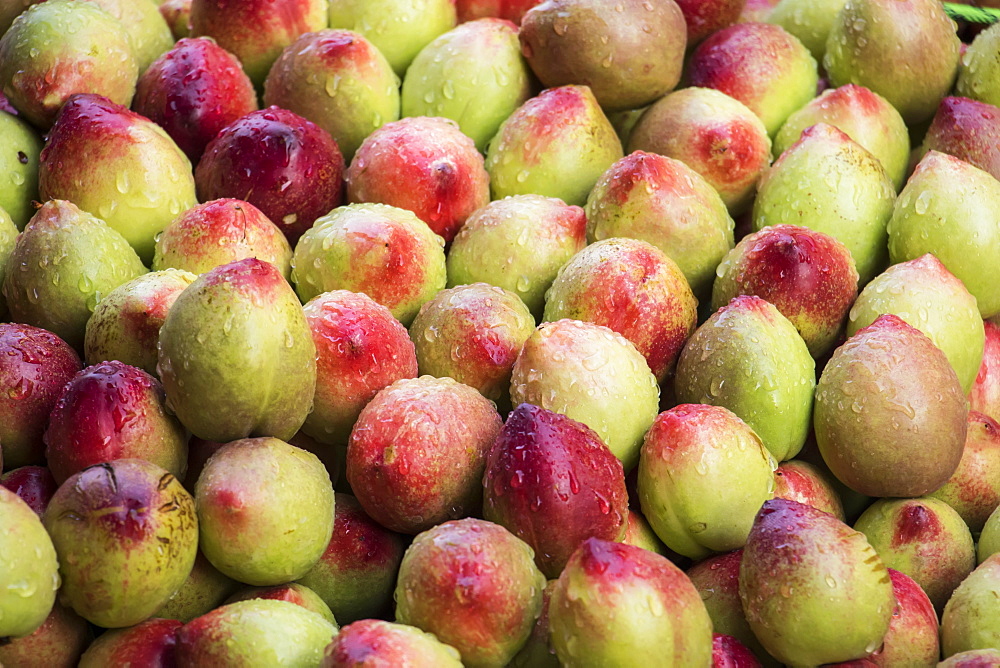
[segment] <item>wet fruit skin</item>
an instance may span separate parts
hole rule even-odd
[[[491,449],[483,481],[484,495],[484,517],[505,527],[534,548],[536,563],[547,577],[557,577],[582,540],[592,537],[620,541],[625,529],[628,502],[623,467],[592,429],[563,415],[529,404],[521,404],[511,413]],[[552,526],[562,527],[559,532],[549,531]]]
[[[42,437],[47,425],[48,417],[63,387],[83,367],[79,356],[67,343],[49,331],[28,325],[11,323],[0,323],[0,386],[8,389],[0,394],[0,442],[3,448],[3,464],[5,469],[12,469],[27,465],[38,464],[44,462],[44,445]]]
[[[249,79],[243,71],[238,60],[209,37],[181,39],[145,71],[138,80],[133,109],[160,125],[195,165],[209,143],[225,127],[242,116],[258,109],[256,94]]]
[[[4,529],[0,542],[0,560],[4,565],[0,580],[0,638],[19,637],[31,634],[44,623],[55,601],[56,591],[60,588],[57,554],[42,522],[32,509],[13,492],[0,486],[0,520]]]
[[[73,475],[56,491],[42,519],[59,554],[64,598],[83,618],[106,628],[128,627],[149,618],[183,583],[193,566],[198,544],[198,527],[193,498],[170,473],[141,459],[120,459],[88,468]]]
[[[176,633],[182,625],[181,621],[162,619],[149,619],[133,627],[105,632],[94,642],[88,648],[81,658],[79,668],[100,668],[111,665],[171,666],[175,661]]]
[[[373,664],[406,666],[410,668],[461,668],[460,654],[454,648],[437,640],[433,634],[423,632],[412,626],[375,619],[365,619],[343,627],[325,652],[323,668],[353,668],[364,665]]]
[[[361,412],[350,436],[347,455],[347,478],[361,505],[372,518],[391,530],[412,535],[427,530],[443,521],[467,516],[480,506],[482,498],[481,484],[487,453],[503,424],[493,404],[475,390],[450,378],[421,377],[400,380],[380,391]]]
[[[326,130],[293,112],[272,106],[243,116],[221,130],[207,146],[194,171],[199,199],[205,201],[222,198],[233,198],[248,201],[259,209],[284,232],[293,246],[315,220],[341,204],[344,194],[343,182],[344,159],[335,141]]]
[[[417,536],[404,555],[395,592],[397,621],[413,625],[436,635],[438,639],[458,649],[465,664],[471,666],[505,666],[526,641],[541,610],[545,578],[534,564],[532,551],[526,544],[502,527],[484,520],[468,518],[441,524]]]
[[[88,367],[76,375],[64,388],[49,418],[49,424],[44,436],[47,462],[57,482],[61,484],[71,475],[89,466],[123,458],[141,458],[162,467],[183,481],[187,463],[187,433],[181,424],[166,411],[163,388],[157,379],[138,368],[112,360]]]

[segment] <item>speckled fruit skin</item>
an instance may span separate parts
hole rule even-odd
[[[799,40],[778,25],[759,23],[741,23],[718,31],[699,44],[690,57],[686,73],[687,82],[692,86],[714,88],[740,101],[758,115],[772,138],[790,115],[815,96],[818,80],[816,61]]]
[[[7,180],[0,192],[0,210],[4,210],[18,231],[23,228],[34,212],[31,202],[38,199],[38,170],[39,156],[43,146],[41,138],[25,120],[5,111],[0,114],[0,137],[3,137],[4,148],[0,150],[0,173],[7,174]],[[9,230],[0,234],[5,237]]]
[[[362,411],[352,431],[348,445],[346,474],[352,489],[368,515],[391,530],[412,535],[428,529],[443,521],[466,516],[478,510],[482,499],[481,481],[489,448],[499,433],[502,422],[493,404],[475,390],[452,379],[422,376],[415,379],[400,380],[380,391]]]
[[[347,624],[363,619],[383,616],[390,608],[397,574],[406,545],[403,536],[385,529],[366,514],[356,498],[348,494],[336,493],[335,520],[333,534],[320,559],[298,582],[310,588],[320,595],[340,624]]]
[[[592,242],[617,237],[625,237],[643,240],[659,248],[682,270],[696,297],[704,297],[710,290],[715,268],[734,244],[733,232],[734,224],[722,200],[710,184],[684,163],[661,155],[637,151],[616,162],[602,174],[587,199],[586,207],[588,240]]]
[[[14,249],[8,260],[2,289],[10,312],[10,320],[48,329],[77,350],[82,350],[86,324],[99,301],[116,287],[145,273],[146,269],[124,237],[102,221],[65,200],[49,200],[37,211],[16,241]]]
[[[454,121],[442,118],[412,117],[386,124],[371,133],[361,144],[346,173],[348,200],[353,203],[381,203],[412,211],[446,242],[450,242],[470,214],[490,202],[489,177],[486,171],[484,160],[471,139],[462,133]]]
[[[273,263],[286,279],[290,279],[292,248],[282,231],[254,205],[242,200],[223,198],[200,204],[186,211],[175,219],[157,236],[152,266],[154,271],[170,268],[182,269],[195,274],[202,274],[218,266],[252,257]]]
[[[117,360],[142,369],[150,374],[156,374],[157,352],[160,329],[174,301],[198,276],[182,269],[166,269],[145,274],[120,285],[102,298],[87,321],[84,339],[85,358],[91,364],[112,360]]]
[[[781,224],[796,224],[827,234],[844,244],[852,255],[860,278],[859,285],[864,285],[884,268],[888,259],[886,226],[893,211],[895,192],[892,182],[879,160],[835,127],[820,122],[804,131],[798,141],[777,159],[760,183],[752,214],[753,231]]]
[[[942,98],[947,94],[955,79],[959,62],[960,41],[955,31],[955,25],[945,13],[940,3],[933,0],[849,0],[834,22],[829,34],[823,63],[833,86],[849,83],[865,86],[886,98],[899,112],[908,125],[913,126],[930,119]],[[907,67],[885,67],[888,61],[908,63]]]
[[[345,159],[349,163],[364,139],[372,132],[386,123],[398,120],[400,116],[400,95],[398,78],[381,52],[361,34],[346,30],[321,30],[302,34],[294,43],[284,49],[270,70],[264,85],[264,103],[288,109],[308,119],[328,132],[336,141]]]
[[[893,313],[928,336],[945,354],[957,374],[964,394],[969,392],[981,365],[985,340],[985,332],[975,298],[955,276],[933,255],[926,254],[918,258],[893,265],[866,285],[851,308],[846,332],[847,336],[872,323],[880,314]]]
[[[35,4],[17,18],[0,40],[0,86],[4,94],[23,116],[39,129],[46,130],[51,127],[59,110],[72,95],[78,93],[93,93],[106,96],[120,104],[128,105],[132,100],[139,71],[135,53],[125,27],[117,20],[94,3],[65,0]]]
[[[842,521],[846,519],[841,499],[831,481],[819,468],[805,461],[789,460],[778,466],[774,473],[775,477],[774,497],[796,501],[813,507],[828,513]]]
[[[176,633],[182,625],[181,621],[162,619],[150,619],[128,628],[111,630],[104,633],[87,648],[80,660],[79,668],[101,668],[112,665],[132,665],[165,666],[175,663]]]
[[[969,410],[967,436],[959,466],[946,483],[929,495],[948,504],[960,515],[974,534],[979,534],[990,515],[1000,504],[1000,425],[993,418],[973,410]]]
[[[996,84],[996,75],[1000,63],[996,56],[1000,28],[990,26],[978,35],[963,55],[959,64],[958,73],[955,89],[958,94],[969,98],[994,105],[1000,104],[1000,88]]]
[[[354,30],[364,35],[383,53],[397,75],[403,77],[413,60],[424,47],[440,35],[456,26],[457,16],[454,0],[340,0],[335,3],[330,3],[329,28]]]
[[[827,513],[793,501],[775,499],[764,503],[755,521],[742,556],[739,578],[740,597],[750,626],[767,651],[781,662],[794,665],[816,665],[860,658],[879,648],[889,627],[895,603],[891,581],[886,567],[863,536]]]
[[[503,288],[517,294],[536,318],[541,318],[544,306],[544,296],[561,266],[586,245],[586,215],[581,207],[566,204],[558,199],[529,194],[508,197],[491,203],[471,215],[454,239],[447,257],[447,287],[483,282]]]
[[[924,138],[921,151],[934,150],[955,156],[989,173],[996,178],[1000,178],[1000,109],[993,105],[964,97],[943,98]]]
[[[113,628],[132,626],[150,617],[182,584],[192,569],[198,545],[198,522],[192,497],[169,472],[141,459],[120,459],[88,468],[73,475],[59,488],[47,507],[43,521],[60,558],[61,596],[78,614],[98,626]]]
[[[322,128],[292,111],[272,106],[245,115],[222,129],[207,146],[194,171],[194,176],[200,201],[227,198],[241,199],[255,205],[283,232],[293,246],[318,218],[341,204],[344,196],[343,182],[344,160],[335,140]]]
[[[610,12],[604,0],[547,0],[528,11],[522,20],[519,35],[523,54],[543,85],[548,88],[573,84],[589,85],[602,109],[613,111],[638,108],[648,105],[674,88],[680,80],[687,40],[684,14],[673,0],[627,0],[620,2]]]
[[[185,623],[218,607],[233,593],[239,588],[240,584],[218,571],[199,549],[190,574],[178,590],[154,613],[154,617],[178,620]]]
[[[542,606],[540,614],[527,641],[509,664],[509,668],[560,668],[561,665],[550,642],[548,610],[551,598],[551,593],[557,581],[549,580],[542,592]]]
[[[44,437],[47,464],[59,485],[72,475],[90,466],[123,458],[143,459],[163,468],[182,481],[187,465],[187,433],[179,421],[165,411],[163,387],[156,378],[138,368],[116,361],[109,361],[85,368],[66,384],[52,410]]]
[[[881,647],[868,657],[875,666],[885,667],[898,666],[936,666],[940,654],[938,628],[938,616],[928,596],[914,580],[900,571],[888,568],[896,601],[889,627]]]
[[[13,492],[23,500],[41,517],[51,498],[54,494],[58,486],[49,469],[44,466],[30,465],[7,470],[0,478],[0,484]]]
[[[337,627],[319,615],[287,601],[255,599],[224,605],[185,624],[177,633],[176,657],[178,665],[194,668],[209,668],[222,665],[265,666],[287,665],[318,666],[322,660],[324,650],[337,634]]]
[[[862,532],[887,566],[899,570],[915,580],[926,593],[936,609],[940,611],[954,590],[976,566],[975,544],[968,527],[957,512],[944,502],[937,499],[924,498],[920,499],[880,499],[867,509],[855,523],[853,528]]]
[[[481,282],[442,290],[431,300],[425,303],[409,328],[421,374],[453,378],[476,389],[487,398],[508,410],[509,390],[512,369],[525,341],[535,329],[534,318],[517,295],[502,288]]]
[[[700,174],[719,194],[732,215],[739,215],[749,207],[755,194],[759,178],[769,165],[771,156],[771,141],[763,122],[741,102],[714,88],[691,87],[673,92],[657,101],[644,112],[629,135],[627,144],[629,152],[645,151],[680,160]]]
[[[543,319],[549,322],[567,318],[590,322],[608,327],[628,339],[644,357],[658,381],[662,382],[672,370],[682,347],[696,326],[698,303],[681,269],[663,251],[647,242],[624,237],[595,242],[576,254],[560,271],[546,295],[546,303]]]
[[[60,584],[57,556],[53,543],[35,512],[13,492],[0,486],[0,521],[5,529],[0,540],[0,555],[5,565],[0,581],[3,588],[0,597],[0,638],[19,637],[31,634],[45,622],[54,603]]]
[[[288,439],[298,431],[310,410],[316,379],[316,350],[300,303],[280,272],[272,264],[252,258],[221,266],[202,275],[177,297],[160,331],[158,370],[170,408],[190,431],[204,439],[225,442],[249,436],[272,436]]]
[[[238,57],[246,74],[256,87],[261,87],[270,68],[283,49],[303,33],[317,31],[327,27],[327,3],[322,0],[281,0],[277,4],[271,0],[245,0],[235,3],[224,0],[192,0],[190,19],[192,36],[210,36],[223,48]]]
[[[436,234],[412,212],[383,204],[353,204],[335,209],[317,220],[314,226],[304,234],[294,249],[292,278],[299,297],[305,302],[324,292],[341,289],[362,292],[389,309],[396,318],[408,326],[423,303],[432,298],[446,283],[446,269],[443,239]]]
[[[746,0],[675,0],[682,12],[687,26],[687,40],[689,48],[694,46],[713,33],[737,22],[746,4]]]
[[[761,661],[769,657],[747,622],[739,595],[739,573],[743,550],[739,549],[734,551],[709,557],[698,562],[689,568],[686,573],[698,592],[711,619],[714,632],[732,636],[749,648]],[[768,665],[774,664],[773,659]]]
[[[744,295],[735,298],[701,325],[687,342],[679,358],[675,382],[677,401],[685,403],[705,403],[728,408],[750,426],[778,462],[792,458],[801,450],[809,430],[815,381],[815,364],[805,343],[792,324],[770,303],[756,296]]]
[[[592,536],[606,540],[620,540],[624,534],[628,509],[628,499],[622,465],[592,429],[563,415],[529,404],[521,404],[511,413],[490,451],[483,482],[484,494],[483,518],[503,526],[523,540],[534,550],[536,563],[547,577],[556,578],[581,542]],[[555,526],[561,527],[557,533],[550,530]]]
[[[929,493],[944,484],[958,467],[965,441],[967,405],[956,375],[944,354],[927,337],[895,315],[884,315],[859,331],[833,353],[816,387],[814,425],[819,450],[831,471],[847,486],[863,494],[880,497],[914,497]]]
[[[299,583],[286,583],[277,585],[261,587],[243,587],[226,600],[225,604],[241,601],[256,599],[279,600],[293,603],[319,615],[334,625],[338,623],[329,607],[315,591]]]
[[[770,302],[795,326],[814,358],[819,358],[832,348],[841,333],[849,311],[857,296],[859,276],[851,253],[842,243],[827,234],[797,225],[778,225],[766,227],[743,238],[717,267],[712,296],[712,308],[718,310],[739,294],[756,295]]]
[[[80,657],[93,640],[93,633],[87,621],[57,601],[43,624],[31,634],[10,640],[0,648],[0,660],[4,665],[21,666],[28,668],[77,668]]]
[[[160,125],[194,164],[198,162],[208,144],[223,128],[245,115],[258,109],[257,97],[252,84],[235,56],[221,47],[212,38],[198,37],[179,40],[169,51],[158,58],[139,78],[132,106],[134,110]]]
[[[364,406],[382,389],[403,378],[415,378],[418,374],[417,357],[407,331],[388,309],[364,294],[345,290],[334,290],[315,296],[303,308],[317,352],[317,378],[313,409],[303,425],[303,431],[323,443],[346,445],[352,427]]]
[[[985,339],[983,359],[972,388],[969,394],[970,409],[978,411],[996,419],[1000,419],[1000,325],[988,320],[984,321]]]
[[[712,624],[705,607],[689,579],[666,558],[633,546],[591,538],[581,544],[571,558],[552,591],[549,615],[552,642],[561,663],[575,666],[623,666],[638,665],[683,666],[710,666],[712,650]]]
[[[566,204],[582,206],[586,202],[588,194],[603,172],[622,156],[622,147],[614,128],[605,116],[592,92],[585,86],[562,86],[548,89],[527,101],[505,120],[489,145],[486,160],[486,168],[489,174],[492,199],[497,200],[507,196],[532,193],[562,199]]]
[[[196,204],[195,185],[189,160],[162,128],[144,117],[95,94],[72,97],[61,109],[40,156],[39,191],[42,199],[64,199],[101,218],[126,239],[145,264],[151,262],[156,235],[176,216]],[[90,156],[84,166],[79,163],[81,153]]]
[[[44,460],[44,446],[42,436],[47,426],[48,417],[63,387],[82,367],[79,356],[66,342],[47,330],[23,324],[0,323],[0,386],[8,389],[0,394],[0,443],[2,443],[3,467],[7,470],[33,464],[41,464]]]
[[[513,368],[510,394],[512,406],[529,403],[560,413],[585,424],[596,432],[629,472],[637,464],[643,436],[658,413],[659,387],[644,358],[628,340],[604,326],[566,319],[540,325],[527,340]]]
[[[774,156],[779,156],[799,140],[803,131],[818,123],[825,123],[837,128],[875,156],[881,163],[897,191],[902,188],[907,174],[910,155],[909,131],[898,111],[883,97],[862,86],[846,84],[837,88],[827,89],[811,100],[788,118],[774,139]]]
[[[473,139],[478,150],[485,153],[488,144],[506,118],[532,96],[533,84],[531,71],[521,54],[517,26],[505,20],[488,18],[463,24],[437,38],[419,53],[407,71],[401,94],[403,116],[432,116],[448,118],[457,122],[462,132]]]
[[[325,651],[323,668],[351,668],[372,664],[404,666],[408,668],[461,668],[460,654],[454,648],[439,641],[433,634],[424,632],[412,626],[373,619],[365,619],[343,627]]]
[[[468,518],[444,523],[417,536],[404,555],[395,592],[397,621],[418,627],[458,650],[465,665],[473,667],[504,667],[527,640],[540,613],[545,578],[535,565],[531,548],[501,526],[480,519]]]
[[[976,298],[981,315],[986,319],[1000,313],[1000,285],[990,277],[1000,258],[1000,182],[987,173],[955,157],[931,150],[921,159],[900,195],[888,223],[889,255],[892,263],[898,263],[932,253],[955,275]]]
[[[234,441],[222,447],[207,462],[195,486],[195,498],[201,534],[200,548],[215,567],[237,581],[256,586],[280,584],[299,578],[317,563],[329,541],[334,527],[335,498],[328,472],[315,455],[275,438],[254,438]]]
[[[675,552],[696,559],[742,547],[761,503],[772,497],[776,463],[759,438],[748,425],[726,408],[700,404],[682,404],[660,414],[645,436],[638,467],[638,496],[643,512],[662,541]]]
[[[941,635],[942,655],[946,658],[963,651],[1000,647],[1000,561],[1000,556],[996,554],[983,562],[961,583],[947,603],[941,618]]]

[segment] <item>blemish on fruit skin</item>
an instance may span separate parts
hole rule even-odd
[[[894,526],[894,531],[890,545],[894,548],[918,542],[925,543],[930,541],[941,532],[943,528],[937,516],[917,501],[916,503],[906,504],[899,514]]]

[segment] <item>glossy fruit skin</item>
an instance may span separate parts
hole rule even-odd
[[[244,115],[222,129],[206,147],[194,171],[199,199],[205,201],[223,198],[241,199],[254,205],[282,230],[293,246],[315,220],[341,204],[344,196],[343,177],[345,165],[343,156],[336,142],[327,131],[296,113],[273,106]]]
[[[941,636],[942,654],[946,657],[969,650],[995,648],[1000,644],[1000,630],[997,601],[1000,597],[1000,555],[995,554],[984,561],[957,588],[945,607],[941,620]]]
[[[672,550],[695,559],[706,557],[713,552],[726,552],[743,547],[760,505],[771,498],[774,490],[774,459],[751,428],[727,408],[702,404],[681,404],[661,413],[645,436],[639,464],[638,495],[643,510],[660,539]]]
[[[303,34],[283,51],[269,71],[264,86],[264,104],[291,110],[317,124],[333,137],[348,164],[365,138],[384,124],[398,120],[400,116],[400,94],[398,78],[383,54],[364,36],[354,31],[326,29]],[[410,116],[441,114],[406,114]]]
[[[315,390],[316,369],[315,348],[303,311],[291,287],[273,264],[252,258],[224,265],[202,275],[177,298],[161,328],[157,368],[167,396],[168,406],[191,432],[203,439],[226,442],[254,435],[289,439],[298,431],[307,416]]]
[[[82,350],[87,322],[101,297],[126,282],[146,273],[146,267],[124,237],[105,223],[69,201],[54,199],[47,202],[39,208],[17,240],[8,261],[2,289],[8,305],[11,320],[43,328],[55,334],[78,351]]]
[[[395,594],[397,620],[432,633],[441,641],[454,647],[461,653],[464,664],[472,666],[505,666],[526,641],[541,610],[545,578],[535,565],[531,548],[501,526],[479,519],[467,518],[441,524],[417,536],[404,555]]]
[[[295,0],[282,2],[277,9],[274,3],[251,0],[233,3],[222,0],[192,0],[190,14],[191,36],[210,36],[223,48],[236,56],[250,79],[258,89],[262,87],[268,71],[281,52],[301,34],[327,28],[327,3],[322,0]]]
[[[351,668],[369,663],[383,662],[387,665],[398,665],[410,668],[461,668],[460,654],[454,648],[439,641],[433,634],[424,632],[412,626],[375,619],[364,619],[343,627],[325,651],[323,668]]]
[[[196,204],[195,179],[191,172],[191,162],[161,127],[145,117],[101,96],[80,94],[72,97],[61,109],[40,156],[39,193],[43,199],[65,199],[103,220],[124,237],[146,265],[152,260],[156,234],[160,232],[178,215]],[[90,156],[86,164],[81,164],[78,157],[83,154]]]
[[[211,37],[183,38],[158,59],[139,77],[132,109],[159,124],[194,164],[198,163],[207,145],[224,128],[241,117],[258,109],[256,94],[238,59],[220,46]]]
[[[685,403],[705,403],[728,408],[751,427],[778,462],[794,457],[804,446],[812,414],[812,400],[815,383],[815,363],[805,343],[792,324],[775,306],[756,296],[744,295],[735,298],[705,321],[686,343],[678,362],[675,389],[678,400]]]
[[[13,469],[28,465],[42,464],[44,460],[44,445],[42,437],[47,426],[48,417],[63,387],[83,367],[78,354],[64,341],[46,329],[15,323],[0,323],[0,386],[10,389],[0,394],[0,442],[3,448],[3,464],[5,469]]]
[[[511,413],[490,450],[483,481],[484,495],[483,517],[505,527],[533,548],[537,565],[547,577],[557,578],[572,554],[583,540],[592,537],[620,541],[625,531],[628,511],[624,472],[621,464],[592,429],[563,415],[529,404],[521,404]],[[551,526],[563,527],[557,534],[546,529]]]
[[[55,601],[56,592],[60,586],[60,579],[54,546],[41,521],[34,511],[13,492],[0,486],[0,516],[5,530],[0,541],[0,553],[5,565],[0,581],[3,585],[3,594],[0,598],[0,637],[18,637],[30,635],[44,623]]]
[[[914,497],[929,493],[944,484],[959,465],[965,440],[967,405],[955,372],[942,352],[927,337],[895,315],[882,315],[838,348],[825,367],[816,389],[814,424],[819,449],[834,475],[852,489],[869,496]]]
[[[72,475],[90,466],[122,458],[139,458],[160,466],[182,481],[187,467],[187,432],[178,420],[167,413],[162,385],[156,378],[138,368],[116,361],[109,361],[85,368],[66,384],[50,415],[48,427],[43,438],[46,444],[46,459],[56,481],[61,484]]]
[[[122,105],[131,104],[139,71],[135,53],[125,27],[96,3],[58,0],[51,3],[33,3],[0,38],[0,84],[6,96],[24,117],[39,129],[46,130],[51,127],[59,110],[72,95],[79,93],[92,93],[105,96]]]

